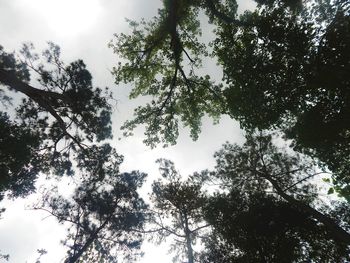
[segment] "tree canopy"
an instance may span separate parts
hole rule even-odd
[[[249,134],[243,146],[227,143],[215,154],[216,166],[213,170],[207,170],[191,175],[186,179],[181,177],[171,161],[163,159],[159,160],[162,178],[153,183],[151,199],[149,229],[144,232],[161,241],[172,235],[174,239],[174,249],[177,253],[174,262],[182,262],[182,257],[187,262],[223,263],[242,262],[345,262],[349,261],[350,237],[349,205],[345,200],[339,199],[328,205],[320,198],[318,187],[314,179],[318,176],[323,176],[324,172],[319,170],[312,160],[292,151],[275,146],[272,136],[260,133],[256,135]],[[194,251],[193,244],[197,241],[201,249]]]
[[[155,228],[154,232],[158,235],[160,242],[169,236],[173,236],[172,250],[176,252],[175,261],[184,260],[189,263],[198,262],[198,256],[193,247],[196,241],[200,236],[203,231],[208,225],[204,223],[203,214],[203,210],[207,199],[205,193],[202,189],[202,184],[191,177],[186,180],[184,180],[175,168],[174,163],[169,160],[163,159],[159,159],[160,169],[162,178],[154,182],[152,186],[152,192],[151,196],[152,206],[152,218],[151,223]]]
[[[350,9],[349,2],[344,0],[325,1],[315,0],[310,2],[277,0],[265,1],[256,1],[257,5],[256,9],[238,16],[236,0],[214,1],[209,0],[195,1],[164,1],[157,17],[148,22],[130,22],[133,32],[129,35],[121,34],[116,36],[116,42],[111,44],[117,54],[123,58],[115,69],[116,83],[125,82],[134,82],[134,87],[129,97],[150,96],[150,102],[143,106],[139,106],[135,111],[135,118],[125,123],[126,134],[140,124],[146,124],[145,142],[152,146],[160,142],[174,144],[178,135],[179,122],[191,128],[191,136],[196,139],[200,130],[201,118],[206,114],[216,119],[222,114],[227,114],[240,122],[242,127],[249,129],[278,129],[294,142],[295,149],[316,157],[334,173],[334,179],[338,185],[337,190],[348,196],[349,144],[348,136],[349,130],[349,97],[350,43],[349,22]],[[215,57],[224,71],[222,83],[215,84],[213,76],[200,75],[201,62],[209,55]],[[201,27],[198,14],[202,9],[209,18],[209,22],[215,25],[215,37],[211,43],[212,49],[207,49],[205,43],[201,41]]]
[[[217,165],[214,171],[207,174],[207,178],[216,182],[226,191],[213,195],[206,207],[206,219],[214,228],[214,238],[208,240],[208,248],[209,252],[204,254],[204,262],[303,262],[307,261],[316,262],[347,262],[350,242],[349,221],[343,217],[346,213],[337,213],[337,203],[333,204],[330,210],[320,201],[314,184],[310,179],[320,174],[314,172],[311,164],[278,148],[272,144],[270,136],[254,136],[248,138],[243,146],[227,144],[216,154]],[[348,205],[343,201],[337,201],[343,205]]]
[[[91,175],[85,177],[75,190],[73,196],[67,199],[52,189],[43,199],[42,204],[33,208],[44,210],[56,218],[60,223],[64,223],[69,226],[67,236],[63,243],[68,247],[68,254],[64,262],[68,263],[81,262],[120,262],[120,259],[129,260],[134,260],[140,255],[139,250],[144,237],[138,232],[142,228],[145,221],[145,210],[147,207],[143,200],[138,195],[137,190],[141,187],[146,175],[139,172],[123,173],[119,173],[114,167],[106,167],[107,171],[105,176],[102,180]]]
[[[35,183],[40,173],[52,178],[74,176],[75,188],[72,193],[62,193],[55,187],[48,189],[34,209],[44,210],[69,229],[63,243],[67,248],[66,263],[135,261],[139,255],[142,242],[147,234],[161,242],[173,235],[173,247],[178,253],[177,261],[213,263],[254,262],[350,262],[350,179],[349,175],[350,133],[350,2],[346,0],[255,0],[256,8],[239,15],[237,0],[163,0],[157,16],[149,21],[129,21],[131,34],[118,33],[109,45],[121,59],[112,72],[116,83],[134,83],[129,98],[146,96],[149,102],[136,108],[134,117],[122,126],[127,136],[139,125],[145,125],[145,143],[150,146],[175,144],[182,126],[189,128],[193,140],[199,137],[202,118],[207,115],[218,121],[223,114],[239,121],[246,134],[246,142],[242,145],[226,143],[214,156],[216,163],[215,169],[196,173],[184,179],[169,159],[159,159],[161,178],[153,182],[149,206],[138,193],[147,175],[138,171],[120,172],[119,167],[123,159],[107,140],[112,138],[110,92],[108,88],[95,87],[90,73],[82,59],[67,64],[62,61],[60,48],[51,42],[41,54],[36,53],[32,44],[24,44],[19,53],[10,53],[0,46],[0,102],[3,107],[0,111],[0,197],[23,197],[35,191]],[[316,179],[327,174],[332,176],[334,184],[328,193],[336,191],[342,195],[327,203],[323,203]],[[223,73],[222,79],[206,74],[203,61],[217,62]],[[291,139],[293,149],[276,147],[271,131],[275,131],[285,139]],[[203,39],[202,34],[204,15],[213,27],[213,40]],[[38,262],[46,250],[39,250]],[[0,254],[0,258],[8,260],[8,255]]]
[[[0,46],[0,100],[7,112],[0,111],[1,148],[0,181],[0,196],[4,195],[5,191],[12,196],[23,196],[35,190],[34,184],[39,173],[59,175],[73,175],[72,159],[88,155],[92,156],[92,151],[96,151],[97,144],[90,149],[90,145],[112,137],[111,128],[111,106],[108,101],[110,96],[108,89],[104,91],[93,86],[92,77],[82,60],[78,60],[66,65],[60,58],[60,48],[52,43],[48,43],[48,49],[44,50],[41,56],[36,53],[32,44],[24,44],[20,54],[6,52]],[[31,77],[37,78],[29,82]],[[107,149],[101,147],[100,151]],[[80,158],[79,163],[85,159]]]
[[[346,171],[350,168],[347,160],[349,145],[348,135],[349,129],[349,91],[350,81],[348,73],[350,69],[350,33],[349,29],[350,9],[348,1],[314,1],[309,8],[305,7],[298,11],[288,8],[284,8],[282,3],[276,2],[270,5],[262,5],[257,12],[250,14],[245,14],[242,18],[249,20],[254,26],[238,29],[226,25],[220,28],[215,44],[214,51],[223,66],[225,80],[228,84],[228,88],[224,92],[231,113],[244,127],[264,129],[279,128],[284,132],[287,138],[293,139],[295,149],[316,157],[326,164],[334,173],[337,182],[345,195],[349,177]]]

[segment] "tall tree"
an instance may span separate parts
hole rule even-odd
[[[325,210],[317,200],[313,185],[307,181],[319,174],[314,172],[311,166],[304,162],[297,156],[292,156],[280,150],[273,145],[269,136],[249,136],[246,143],[242,146],[225,144],[222,150],[216,153],[217,165],[215,171],[207,176],[216,178],[226,191],[211,198],[206,210],[207,219],[214,227],[216,233],[224,242],[211,243],[211,248],[207,260],[220,251],[227,251],[228,263],[232,258],[240,262],[305,262],[305,260],[313,260],[323,262],[347,262],[350,244],[350,226],[347,218],[348,212],[336,209],[332,212]]]
[[[12,196],[22,196],[34,191],[34,184],[39,172],[50,174],[60,175],[73,173],[72,160],[84,153],[91,152],[90,145],[97,142],[111,137],[111,107],[108,101],[110,95],[106,89],[106,95],[102,89],[94,87],[92,83],[92,77],[82,60],[78,60],[67,65],[60,59],[60,47],[50,42],[49,47],[40,56],[35,52],[32,44],[24,44],[20,55],[6,52],[0,45],[0,100],[7,112],[0,111],[0,198],[6,191]],[[30,78],[36,76],[37,79],[30,82]]]
[[[262,1],[257,12],[244,14],[243,18],[253,24],[242,29],[226,25],[221,26],[217,32],[218,36],[214,43],[214,51],[223,66],[224,78],[228,85],[224,92],[231,115],[240,121],[242,126],[249,128],[257,128],[261,129],[278,128],[282,130],[287,137],[294,140],[295,149],[316,157],[326,164],[333,172],[334,178],[343,194],[348,195],[348,188],[349,178],[347,172],[350,168],[348,160],[350,142],[348,136],[350,128],[349,124],[350,108],[349,102],[350,70],[350,23],[350,6],[348,1],[314,1],[309,5],[305,4],[298,9],[286,7],[284,1]]]
[[[173,236],[174,240],[173,248],[177,251],[178,257],[186,255],[186,262],[191,263],[198,262],[193,247],[193,245],[200,234],[208,225],[203,222],[202,210],[206,200],[205,196],[201,190],[201,184],[190,178],[184,181],[176,170],[172,162],[164,159],[160,159],[157,161],[160,165],[160,170],[163,178],[153,183],[151,199],[153,203],[153,217],[152,222],[155,226],[155,232],[161,240],[169,236]]]
[[[116,154],[112,155],[108,154],[108,159],[103,162],[103,178],[98,174],[94,174],[95,168],[93,164],[86,171],[70,199],[61,195],[57,191],[51,190],[43,198],[41,204],[36,205],[34,208],[44,210],[56,218],[62,224],[69,225],[68,234],[64,243],[68,248],[68,254],[65,260],[66,263],[83,262],[120,262],[119,258],[123,258],[128,261],[135,260],[143,238],[139,231],[143,228],[145,217],[145,210],[147,206],[137,192],[142,185],[146,176],[145,174],[135,171],[130,173],[119,173],[118,168],[122,158]],[[101,164],[95,164],[96,167]]]
[[[116,81],[134,82],[135,86],[129,97],[133,98],[142,95],[151,95],[151,102],[136,109],[134,119],[127,122],[124,127],[128,132],[140,124],[146,124],[146,143],[152,145],[161,142],[174,144],[178,135],[178,121],[190,127],[192,137],[197,138],[200,128],[200,118],[207,114],[216,118],[221,114],[227,114],[240,121],[242,127],[263,129],[278,128],[294,141],[296,149],[318,158],[330,168],[338,185],[337,190],[348,196],[350,179],[347,172],[350,167],[347,156],[349,155],[349,109],[350,33],[349,29],[350,9],[349,0],[315,0],[310,2],[279,0],[257,0],[257,9],[237,16],[237,3],[233,0],[214,1],[210,0],[170,0],[164,2],[158,16],[149,22],[131,23],[133,30],[131,35],[120,34],[112,47],[127,62],[118,64],[115,70]],[[199,74],[197,69],[201,67],[201,61],[209,52],[199,40],[201,29],[198,17],[199,10],[204,10],[216,28],[212,54],[223,68],[223,84],[216,84],[211,81],[209,76]]]
[[[317,223],[309,214],[297,209],[281,199],[261,193],[252,191],[250,194],[245,194],[236,189],[232,189],[228,194],[218,194],[212,198],[207,208],[206,214],[208,222],[211,223],[214,229],[210,239],[206,241],[206,248],[202,255],[201,262],[298,262],[347,262],[348,258],[348,246],[335,241],[327,231],[324,226]]]

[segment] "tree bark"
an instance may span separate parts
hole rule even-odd
[[[188,214],[184,213],[184,221],[185,229],[186,243],[187,249],[188,263],[194,263],[194,258],[192,245],[191,232],[188,225],[188,220],[187,215]]]

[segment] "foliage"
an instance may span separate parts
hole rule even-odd
[[[200,174],[197,173],[186,180],[182,179],[171,161],[159,159],[162,178],[154,183],[151,197],[154,229],[147,231],[161,242],[167,237],[173,236],[176,243],[172,246],[178,249],[177,260],[181,260],[181,256],[187,255],[186,262],[224,262],[345,262],[349,261],[350,237],[350,226],[348,204],[340,200],[334,202],[328,207],[320,200],[313,180],[325,173],[316,170],[313,162],[304,156],[280,149],[273,144],[272,136],[259,133],[259,135],[247,134],[247,140],[243,146],[226,144],[215,155],[217,163],[214,171],[204,171]],[[194,241],[199,238],[204,248],[198,253],[190,253]],[[203,190],[204,185],[215,184],[214,193],[210,195]]]
[[[160,159],[157,161],[160,165],[160,170],[163,178],[153,183],[152,188],[153,189],[151,197],[153,208],[152,208],[154,216],[152,222],[156,228],[155,230],[160,242],[170,235],[174,237],[172,246],[177,255],[178,260],[185,258],[186,262],[193,263],[196,257],[196,254],[193,249],[193,244],[203,231],[208,225],[203,223],[203,208],[206,201],[205,194],[202,192],[200,183],[190,178],[184,181],[176,170],[174,165],[170,160]]]
[[[239,120],[243,127],[264,129],[273,128],[278,128],[284,131],[287,138],[293,139],[295,149],[316,157],[326,164],[333,172],[337,183],[346,196],[347,192],[349,162],[346,160],[349,153],[348,125],[349,107],[349,83],[350,58],[349,3],[345,1],[314,1],[297,12],[290,8],[285,8],[283,2],[275,1],[273,5],[262,5],[259,10],[253,13],[247,13],[242,17],[252,25],[242,29],[224,24],[218,31],[218,35],[214,45],[215,53],[223,66],[224,80],[229,84],[224,93],[228,101],[228,106],[233,117]]]
[[[142,228],[145,220],[144,214],[147,207],[143,200],[138,195],[137,190],[141,187],[146,175],[136,171],[129,173],[119,173],[118,166],[121,161],[121,156],[108,154],[109,159],[103,162],[102,160],[104,175],[101,179],[98,173],[94,174],[94,170],[99,164],[92,166],[91,173],[87,173],[82,177],[81,182],[75,190],[72,196],[68,198],[61,195],[54,189],[44,196],[41,205],[38,205],[34,208],[44,210],[56,217],[59,222],[68,226],[68,234],[66,239],[63,243],[68,247],[68,254],[65,262],[120,262],[119,258],[123,257],[127,262],[133,262],[138,255],[137,251],[140,247],[143,237],[139,232]]]
[[[0,161],[1,159],[0,166],[0,200],[1,200],[5,191],[10,190],[11,196],[23,196],[33,191],[34,189],[33,183],[35,180],[38,173],[38,169],[41,165],[41,156],[38,154],[41,141],[40,137],[23,124],[18,124],[11,121],[6,113],[0,112]],[[31,162],[31,166],[27,165]]]
[[[223,110],[221,106],[220,86],[213,83],[208,75],[197,75],[197,71],[201,67],[203,58],[208,55],[204,44],[198,41],[201,34],[198,12],[199,8],[193,3],[197,4],[201,1],[164,1],[164,8],[160,10],[158,17],[147,23],[143,20],[139,23],[130,20],[132,31],[131,35],[122,34],[116,35],[116,41],[109,44],[123,60],[114,70],[117,84],[121,82],[132,82],[136,84],[130,94],[130,98],[135,98],[139,96],[149,96],[151,101],[144,106],[139,106],[135,111],[135,118],[125,123],[123,127],[128,135],[138,124],[146,124],[146,136],[145,143],[153,147],[158,143],[169,144],[175,144],[178,136],[179,121],[190,128],[192,138],[196,139],[200,130],[201,120],[205,113],[215,118],[219,116]]]
[[[236,0],[215,1],[210,0],[184,1],[163,1],[163,8],[159,10],[159,15],[149,22],[130,23],[133,29],[131,35],[119,34],[113,47],[115,52],[123,59],[115,70],[116,82],[134,82],[135,86],[129,97],[133,98],[143,95],[151,95],[151,102],[135,109],[135,118],[127,122],[124,127],[128,132],[140,124],[146,124],[145,143],[153,146],[159,142],[175,144],[178,133],[179,121],[191,128],[191,136],[196,139],[200,130],[201,119],[206,113],[217,120],[220,114],[227,114],[239,121],[244,128],[277,129],[282,130],[286,136],[294,141],[295,149],[316,157],[330,169],[337,185],[336,190],[349,197],[349,177],[347,173],[350,167],[347,156],[349,155],[349,107],[350,33],[349,29],[350,9],[349,1],[343,0],[314,0],[309,2],[280,0],[257,0],[257,8],[238,17]],[[223,84],[216,84],[207,76],[202,77],[196,69],[200,68],[202,59],[206,57],[210,50],[205,48],[200,38],[201,27],[197,15],[203,9],[215,27],[215,39],[211,42],[213,49],[211,56],[217,59],[223,70]],[[189,70],[189,79],[183,72]]]
[[[38,257],[35,262],[36,263],[41,263],[41,259],[46,253],[47,255],[47,251],[44,249],[37,249]]]
[[[222,187],[224,191],[213,196],[206,207],[206,219],[214,228],[213,236],[207,242],[208,251],[203,257],[203,262],[303,262],[307,261],[318,262],[344,262],[348,260],[349,246],[350,242],[348,212],[341,201],[329,211],[316,199],[313,189],[313,185],[307,181],[319,173],[310,173],[313,167],[302,161],[299,156],[292,156],[276,148],[271,141],[271,137],[257,136],[248,136],[247,141],[243,146],[226,144],[216,155],[217,165],[214,172],[206,175],[208,179],[216,180]],[[221,253],[225,253],[216,259],[214,258]],[[340,231],[346,238],[340,237]]]
[[[331,239],[323,227],[315,223],[314,219],[307,214],[295,208],[289,204],[278,199],[253,193],[245,198],[241,198],[242,193],[238,191],[234,194],[234,190],[228,194],[215,196],[208,207],[208,221],[213,225],[216,237],[209,241],[207,253],[204,253],[204,257],[203,262],[237,262],[304,262],[308,261],[317,262],[346,262],[348,250],[343,246]],[[222,239],[221,243],[216,240]]]
[[[35,190],[34,183],[39,173],[62,175],[73,175],[72,160],[82,153],[86,154],[90,145],[105,139],[111,138],[111,107],[108,102],[109,95],[107,89],[105,96],[102,89],[93,87],[92,82],[92,77],[82,60],[78,60],[66,65],[60,60],[60,48],[52,43],[48,43],[48,49],[42,53],[43,62],[41,62],[40,57],[34,50],[32,44],[24,44],[20,56],[13,53],[8,53],[0,46],[0,68],[1,102],[8,110],[9,115],[1,111],[0,116],[1,171],[0,184],[1,197],[7,191],[12,196],[23,196]],[[28,82],[33,75],[37,77],[36,81]]]

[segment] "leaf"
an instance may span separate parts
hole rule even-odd
[[[330,188],[329,189],[327,193],[329,195],[333,194],[334,192],[334,188],[332,187]]]

